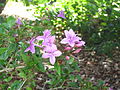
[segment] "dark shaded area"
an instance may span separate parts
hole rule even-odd
[[[5,4],[6,4],[6,0],[0,0],[0,14],[4,8]]]

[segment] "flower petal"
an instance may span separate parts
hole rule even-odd
[[[42,58],[49,58],[50,56],[50,54],[48,53],[43,53]]]
[[[65,30],[64,32],[67,39],[68,37],[69,39],[69,31]]]
[[[73,46],[74,48],[75,42],[69,42],[69,44],[72,48]]]
[[[75,32],[71,29],[70,28],[69,33],[71,37],[76,37],[76,36]]]
[[[23,52],[28,52],[30,49],[30,47],[29,47]]]
[[[62,53],[62,52],[58,50],[53,53],[55,57],[56,56],[57,57],[61,55]]]
[[[66,18],[64,14],[64,11],[60,10],[62,11],[59,11],[59,15],[58,13],[57,17],[61,17],[65,19]]]
[[[34,36],[29,42],[31,43],[29,44],[33,44],[35,40]]]
[[[84,41],[80,41],[83,46],[85,45],[85,42]]]
[[[55,40],[55,36],[51,36],[50,41],[51,44],[53,44]]]
[[[34,45],[30,45],[30,51],[33,53],[35,53],[35,49]]]
[[[46,37],[50,36],[51,32],[51,30],[46,30],[42,33],[45,35],[42,36]]]
[[[66,38],[62,39],[63,40],[59,43],[66,44],[68,43],[68,40],[69,39]]]
[[[55,44],[51,44],[51,46],[46,46],[44,49],[44,51],[49,52],[53,52],[57,50],[57,46]]]
[[[54,45],[55,37],[56,36],[50,36],[46,38],[42,44],[45,46],[51,46],[53,43]]]
[[[55,62],[55,57],[53,56],[51,56],[50,58],[50,62],[53,66]]]
[[[36,39],[39,40],[44,40],[44,37],[42,36],[37,36]]]

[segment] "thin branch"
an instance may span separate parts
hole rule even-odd
[[[27,78],[22,84],[18,90],[22,90],[21,89],[27,80]]]
[[[20,69],[26,67],[24,66],[17,66],[19,67],[11,68],[6,68],[2,70],[0,70],[0,74],[2,72],[9,72],[15,69]]]

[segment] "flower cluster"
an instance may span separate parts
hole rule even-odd
[[[42,58],[49,58],[51,64],[54,65],[54,64],[56,60],[55,56],[56,57],[59,57],[62,53],[62,52],[58,50],[56,45],[55,42],[55,36],[52,36],[51,34],[51,30],[46,30],[43,32],[43,36],[37,36],[36,38],[34,37],[31,39],[29,43],[30,43],[30,46],[23,52],[32,51],[30,52],[35,53],[35,46],[42,48],[43,52]],[[77,49],[72,52],[74,53],[79,53],[81,50],[81,46],[84,46],[85,42],[81,40],[82,39],[77,36],[76,35],[73,30],[68,30],[70,31],[65,30],[64,32],[66,37],[65,39],[64,37],[63,41],[62,39],[60,43],[62,44],[66,44],[65,50],[71,50],[75,47],[77,47]],[[36,40],[41,41],[42,39],[42,44],[40,45],[34,43],[35,41]],[[69,56],[66,56],[66,59],[69,60]]]
[[[66,38],[65,38],[59,43],[66,44],[65,48],[63,49],[67,51],[67,50],[70,51],[71,50],[72,51],[73,50],[72,54],[73,53],[79,53],[81,51],[81,47],[85,45],[85,42],[81,40],[81,38],[77,36],[73,30],[71,28],[68,32],[67,30],[64,31]],[[68,57],[70,56],[66,56],[67,61],[69,58]]]
[[[55,44],[55,36],[51,36],[51,31],[50,30],[46,30],[43,32],[43,36],[37,36],[36,38],[32,38],[30,41],[30,46],[24,51],[26,52],[30,50],[32,53],[35,53],[35,49],[34,46],[41,47],[42,48],[44,53],[43,52],[42,58],[49,58],[51,64],[54,65],[56,59],[54,58],[59,56],[63,53],[62,52],[58,50],[56,45]],[[41,46],[34,43],[35,40],[43,40],[43,41]]]

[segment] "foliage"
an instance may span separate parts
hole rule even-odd
[[[36,53],[34,54],[27,52],[29,53],[25,53],[24,51],[27,47],[28,46],[26,41],[30,40],[31,37],[39,35],[42,35],[44,28],[40,27],[38,27],[41,23],[44,27],[44,23],[40,21],[31,21],[27,22],[25,21],[21,21],[22,23],[23,24],[19,26],[17,21],[16,23],[16,19],[10,16],[6,19],[3,19],[3,20],[0,25],[1,26],[0,29],[1,33],[0,34],[1,35],[0,40],[0,65],[0,80],[1,78],[0,85],[0,89],[16,90],[17,89],[26,89],[30,90],[35,89],[38,82],[43,80],[43,88],[54,88],[52,89],[59,88],[80,88],[81,90],[88,89],[94,89],[92,90],[101,89],[108,89],[104,86],[104,82],[103,84],[100,84],[99,80],[97,85],[94,85],[89,79],[85,79],[81,77],[80,72],[80,70],[77,59],[76,61],[73,56],[70,56],[69,60],[66,60],[64,56],[68,55],[69,52],[68,52],[60,57],[57,58],[56,62],[52,68],[47,67],[46,64],[51,66],[47,58],[45,61],[42,57],[42,54],[40,50],[40,48],[36,47]],[[35,80],[41,77],[37,76],[39,75],[42,74],[42,80]],[[53,33],[51,34],[55,34],[54,30]]]
[[[97,83],[92,82],[90,78],[83,78],[80,73],[79,61],[75,58],[73,52],[79,48],[77,47],[73,47],[67,51],[64,50],[65,45],[61,45],[59,42],[65,37],[63,32],[66,30],[73,29],[78,36],[82,37],[86,44],[86,48],[90,49],[91,48],[101,54],[101,53],[105,54],[112,55],[112,50],[119,46],[120,40],[119,36],[120,28],[119,29],[120,21],[120,16],[118,8],[120,3],[118,0],[93,0],[91,3],[91,0],[65,0],[61,1],[61,0],[52,1],[48,2],[47,0],[36,0],[32,1],[22,0],[27,5],[32,4],[37,5],[35,14],[38,19],[35,21],[21,21],[22,24],[17,23],[15,18],[11,16],[6,19],[1,17],[0,24],[0,81],[0,89],[16,90],[25,89],[31,90],[36,88],[39,81],[43,89],[47,88],[56,89],[65,89],[67,88],[85,90],[89,89],[92,90],[107,90],[107,87],[105,86],[103,81],[99,80],[98,79]],[[28,41],[33,37],[41,36],[46,29],[51,30],[51,34],[56,36],[56,44],[63,54],[59,58],[58,56],[56,61],[52,66],[47,59],[43,59],[42,56],[44,50],[40,49],[39,47],[35,47],[36,52],[33,54],[29,52],[27,53],[24,52],[28,46]],[[42,45],[42,41],[36,41],[35,39],[35,43]],[[59,16],[61,10],[64,16],[65,14],[64,19],[60,14]],[[66,59],[65,56],[69,56]],[[80,50],[82,49],[84,48],[80,48]]]
[[[103,0],[95,0],[91,2],[90,0],[82,0],[76,1],[78,0],[75,0],[71,1],[62,2],[60,1],[54,3],[51,5],[44,5],[43,7],[39,7],[39,5],[36,9],[37,18],[44,17],[50,20],[50,22],[54,27],[56,30],[60,30],[61,33],[64,30],[72,28],[72,29],[77,31],[83,38],[87,43],[87,47],[85,48],[92,48],[92,49],[97,51],[97,53],[102,54],[106,54],[110,56],[112,55],[108,52],[111,52],[112,54],[112,50],[115,49],[117,48],[115,47],[119,47],[120,40],[119,36],[120,38],[119,31],[120,33],[119,26],[120,25],[119,18],[120,17],[119,10],[120,2],[117,0],[109,0],[111,1]],[[63,10],[65,14],[66,18],[67,19],[57,18],[56,19],[58,12],[61,10]],[[108,44],[111,43],[110,45]],[[105,47],[107,48],[104,48]]]

